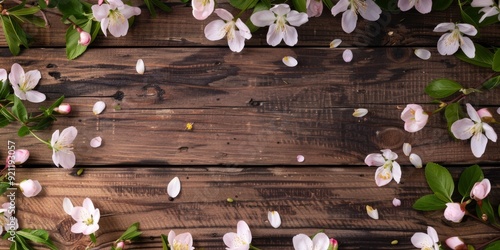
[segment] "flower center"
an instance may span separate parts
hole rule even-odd
[[[172,250],[189,250],[189,245],[184,243],[179,242],[174,240],[173,247],[172,245]]]
[[[248,243],[239,236],[235,236],[237,237],[234,237],[232,247],[235,248],[242,246],[245,246],[249,244],[250,243]]]
[[[109,18],[110,20],[110,25],[119,24],[126,22],[127,22],[127,20],[122,13],[118,10],[110,10]]]
[[[93,220],[93,216],[91,216],[85,220],[84,219],[84,223],[88,226],[93,225],[94,221]]]
[[[233,40],[235,37],[235,23],[234,21],[231,21],[227,22],[224,28],[225,32],[226,32],[228,41]]]
[[[284,32],[285,31],[286,21],[287,23],[286,19],[286,15],[279,15],[278,17],[277,15],[276,24],[278,26],[275,28],[281,32]]]

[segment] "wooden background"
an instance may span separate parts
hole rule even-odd
[[[499,231],[469,218],[457,225],[445,222],[441,212],[423,213],[410,208],[416,199],[431,192],[425,181],[423,169],[415,169],[401,151],[404,142],[409,142],[425,162],[437,162],[448,167],[456,178],[465,166],[479,163],[492,183],[491,202],[497,207],[500,200],[500,174],[496,169],[500,159],[498,144],[489,142],[486,153],[479,160],[472,155],[468,141],[457,141],[450,137],[442,115],[433,115],[424,129],[416,133],[406,133],[399,115],[407,103],[419,103],[431,112],[435,107],[422,90],[434,78],[450,78],[468,87],[475,87],[492,75],[491,70],[469,65],[452,56],[440,56],[436,50],[436,43],[442,33],[431,32],[437,23],[461,20],[458,8],[422,15],[413,10],[408,12],[384,12],[381,20],[374,22],[359,20],[357,28],[350,36],[340,29],[340,16],[334,18],[326,8],[321,18],[313,18],[298,29],[299,43],[294,47],[269,47],[265,40],[267,28],[258,30],[241,53],[231,53],[225,40],[211,42],[204,37],[203,29],[216,15],[202,22],[192,18],[190,6],[172,2],[173,12],[152,19],[145,5],[125,38],[99,37],[83,56],[73,61],[65,59],[65,28],[56,14],[47,13],[52,27],[45,29],[27,28],[36,39],[32,47],[16,57],[10,55],[4,37],[0,37],[0,67],[9,70],[13,63],[20,63],[26,71],[37,69],[43,74],[38,89],[52,101],[64,94],[73,109],[70,115],[60,118],[49,130],[38,132],[39,136],[48,140],[54,130],[74,126],[79,130],[74,145],[78,163],[73,170],[57,169],[51,161],[51,150],[32,137],[18,138],[13,125],[0,129],[0,141],[15,140],[17,148],[28,148],[31,153],[28,163],[16,170],[16,178],[38,179],[44,187],[42,193],[34,198],[24,198],[19,192],[16,201],[18,218],[22,228],[42,228],[48,230],[59,249],[84,249],[89,242],[89,238],[70,233],[71,219],[62,209],[62,198],[69,197],[76,206],[86,197],[91,198],[102,213],[97,241],[105,250],[132,222],[140,222],[143,234],[138,242],[126,249],[161,249],[160,234],[191,232],[196,249],[224,249],[222,237],[226,232],[235,231],[237,220],[246,220],[253,232],[253,245],[262,249],[292,249],[292,236],[300,233],[313,234],[321,230],[338,240],[342,249],[413,249],[410,238],[415,232],[425,232],[427,226],[435,226],[442,242],[450,236],[459,236],[478,247],[499,236]],[[401,183],[377,187],[373,179],[375,168],[363,164],[366,155],[387,147],[398,153],[403,172]],[[499,108],[498,90],[468,97],[467,101],[478,107]],[[500,34],[496,25],[482,29],[475,41],[485,45],[500,46]],[[175,175],[181,179],[182,191],[178,198],[169,201],[166,185]],[[272,228],[267,221],[268,210],[278,210],[283,222],[279,229]],[[413,54],[414,48],[426,48],[432,52],[432,58],[424,62]],[[372,220],[366,215],[365,205],[371,205],[379,210],[381,220]],[[288,68],[280,61],[284,56],[294,56],[300,62],[296,68]],[[92,113],[92,106],[99,99],[107,104],[106,110],[97,116]],[[347,48],[353,49],[354,59],[350,64],[342,61],[342,51]],[[97,149],[91,148],[88,141],[95,136],[103,137],[103,146]],[[354,108],[367,108],[370,112],[362,119],[351,115]],[[146,64],[146,74],[136,74],[135,65],[140,57]],[[330,49],[329,44],[335,37],[344,40],[339,48]],[[393,207],[391,201],[396,197],[402,200],[402,207]],[[195,123],[192,132],[184,129],[188,122]],[[304,163],[298,163],[295,157],[300,154],[305,156]],[[0,248],[7,248],[9,241],[0,241]],[[86,168],[82,176],[75,175],[79,168]],[[226,198],[233,198],[236,202],[228,203]],[[219,7],[231,8],[222,2]]]

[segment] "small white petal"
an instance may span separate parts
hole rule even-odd
[[[106,105],[103,101],[99,101],[95,103],[93,107],[93,112],[96,116],[97,115],[103,112],[103,111],[106,107]]]
[[[392,202],[393,206],[397,207],[401,205],[401,200],[400,200],[396,198],[394,198]]]
[[[276,211],[269,211],[268,214],[268,219],[272,227],[277,228],[281,225],[281,219],[279,213]]]
[[[422,168],[422,161],[420,157],[416,154],[412,153],[413,154],[410,154],[409,158],[411,163],[417,168]]]
[[[366,205],[366,210],[368,215],[372,218],[378,220],[379,218],[378,210],[368,205]]]
[[[90,145],[91,147],[96,148],[100,147],[102,142],[102,138],[100,137],[96,137],[92,139],[91,138]]]
[[[167,188],[167,192],[170,197],[175,198],[177,197],[180,192],[181,188],[181,184],[180,181],[178,177],[174,177],[169,183]]]
[[[285,65],[289,67],[294,67],[298,65],[298,61],[293,57],[289,56],[284,56],[282,60]]]
[[[404,143],[403,146],[403,152],[406,156],[410,156],[410,155],[412,148],[411,144],[407,143]]]
[[[351,62],[353,58],[353,54],[351,50],[350,49],[346,49],[343,53],[343,57],[342,55],[344,61],[347,62]]]
[[[497,111],[498,114],[500,114],[500,108],[498,108]]]
[[[297,155],[297,161],[300,163],[304,162],[305,158],[303,155]]]
[[[330,48],[335,48],[339,46],[341,44],[342,40],[340,39],[335,39],[331,42],[330,43]]]
[[[357,108],[359,109],[355,109],[353,113],[354,118],[355,117],[359,117],[357,118],[365,116],[368,112],[368,110],[364,108]]]
[[[429,50],[425,49],[415,49],[414,54],[421,59],[426,60],[430,59],[431,55],[431,52]]]
[[[140,59],[137,61],[136,68],[137,73],[142,74],[144,74],[145,70],[145,66],[143,61],[144,60]]]

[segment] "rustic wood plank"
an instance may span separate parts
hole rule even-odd
[[[323,167],[225,168],[167,168],[160,166],[153,168],[133,167],[135,168],[88,168],[82,176],[76,176],[74,171],[51,168],[47,169],[16,168],[16,177],[21,178],[33,177],[33,172],[45,188],[37,198],[26,198],[18,194],[16,201],[18,218],[23,228],[43,228],[49,231],[60,249],[82,249],[89,242],[87,237],[71,234],[69,230],[72,220],[62,209],[62,199],[69,196],[75,205],[81,203],[85,197],[90,197],[101,212],[100,229],[97,234],[99,245],[114,241],[129,224],[140,221],[143,233],[139,242],[126,249],[159,249],[161,245],[159,235],[166,234],[172,229],[178,232],[192,232],[196,249],[223,249],[222,237],[225,232],[234,231],[238,220],[246,220],[253,232],[253,244],[262,249],[290,249],[293,235],[300,233],[313,234],[320,230],[337,239],[344,249],[413,249],[409,238],[416,232],[425,231],[427,225],[435,227],[442,242],[450,236],[461,236],[467,243],[478,245],[499,236],[497,232],[485,225],[469,218],[459,225],[446,223],[441,212],[424,213],[411,209],[413,202],[422,195],[430,193],[425,181],[423,169],[404,167],[402,181],[399,185],[394,183],[378,188],[373,181],[374,167]],[[166,190],[167,182],[177,175],[183,184],[180,196],[174,200],[169,200]],[[277,210],[281,214],[283,223],[279,229],[272,229],[267,220],[267,210]],[[500,200],[500,186],[498,182],[492,181],[491,202],[496,205]],[[371,205],[379,210],[380,220],[372,220],[366,214],[365,205]],[[500,178],[496,167],[484,167],[485,177],[494,180]],[[402,207],[393,207],[391,200],[396,197],[402,200]],[[450,168],[455,179],[463,168]],[[398,240],[399,244],[394,246],[389,243],[393,240]],[[233,198],[236,202],[228,203],[226,198]],[[0,241],[0,246],[7,246],[7,241]]]

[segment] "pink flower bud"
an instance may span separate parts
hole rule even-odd
[[[122,250],[125,249],[125,243],[122,241],[121,241],[116,244],[116,248],[114,249],[118,250]]]
[[[330,245],[332,250],[338,250],[338,243],[336,239],[332,238],[330,238]]]
[[[103,4],[104,0],[98,0],[98,5],[101,6]]]
[[[492,117],[492,115],[487,108],[483,108],[478,110],[477,111],[477,112],[480,117],[480,118],[491,117]]]
[[[15,164],[15,165],[19,165],[24,163],[25,162],[26,162],[29,157],[30,154],[28,150],[26,149],[17,149],[14,154],[15,160],[14,158]]]
[[[460,238],[455,236],[455,237],[448,238],[445,242],[448,247],[454,250],[467,250],[467,246],[466,245]]]
[[[33,197],[40,193],[41,189],[42,191],[42,187],[40,184],[37,180],[34,181],[30,179],[29,179],[21,182],[19,185],[22,192],[26,197]]]
[[[483,200],[489,193],[491,189],[491,184],[489,180],[485,178],[480,182],[476,182],[473,187],[470,194],[470,197],[476,200]]]
[[[465,214],[465,210],[463,208],[462,210],[461,204],[457,203],[446,203],[447,208],[445,209],[444,213],[444,217],[448,220],[453,222],[458,223],[461,221]]]
[[[71,111],[71,105],[67,103],[61,103],[58,107],[54,108],[54,111],[60,113],[58,114],[66,115],[70,113]]]
[[[79,44],[83,46],[86,46],[90,44],[92,38],[90,34],[89,33],[85,31],[80,28],[77,28],[77,30],[80,34],[80,37],[78,43]]]

